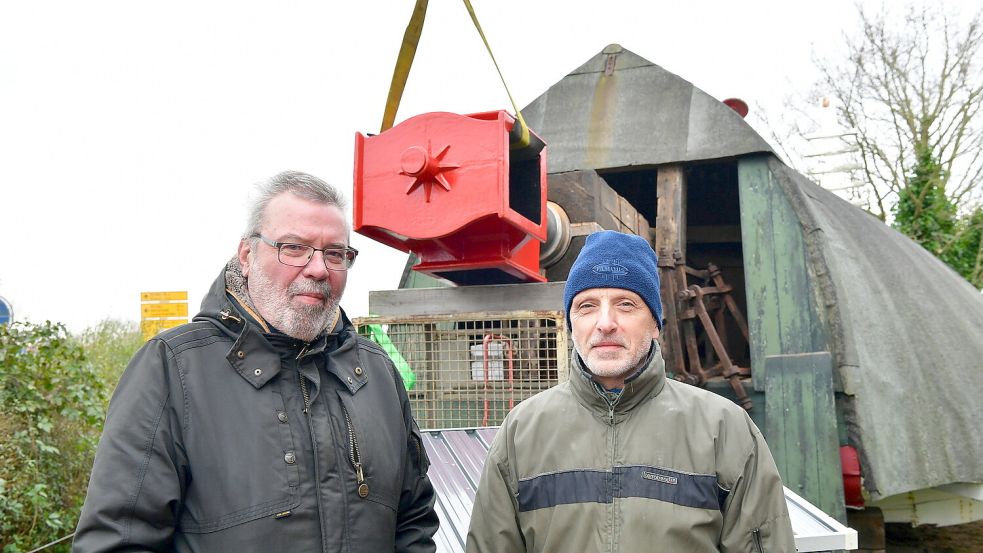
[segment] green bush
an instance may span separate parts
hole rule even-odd
[[[0,527],[0,543],[3,553],[19,553],[60,538],[73,532],[84,496],[92,460],[104,417],[107,384],[87,359],[85,351],[78,341],[70,336],[62,325],[47,322],[43,324],[15,323],[0,326],[0,404],[4,407],[0,421]],[[67,543],[49,551],[67,550]]]
[[[86,357],[99,377],[106,385],[106,392],[105,399],[108,404],[109,397],[124,369],[132,357],[144,342],[138,326],[135,322],[106,319],[82,332],[77,338],[84,350]]]

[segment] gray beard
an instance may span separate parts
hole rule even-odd
[[[332,289],[327,280],[323,281],[305,280],[291,283],[285,290],[281,290],[270,280],[257,263],[251,267],[252,271],[247,281],[247,289],[251,301],[261,316],[278,330],[289,336],[309,343],[329,330],[328,326],[334,321],[340,298],[332,294]],[[304,292],[318,292],[326,298],[322,305],[295,305],[290,301],[294,295]]]
[[[622,366],[611,368],[598,370],[588,358],[584,355],[576,341],[574,341],[574,349],[586,368],[594,375],[608,378],[625,376],[626,377],[635,372],[647,358],[651,348],[642,348]]]

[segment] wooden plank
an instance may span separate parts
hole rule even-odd
[[[683,375],[685,371],[683,342],[680,331],[676,297],[677,289],[674,276],[675,270],[671,268],[659,268],[660,278],[660,294],[663,306],[663,315],[665,322],[660,334],[660,342],[662,346],[662,353],[666,366],[666,370],[670,372],[670,378]]]
[[[780,341],[778,350],[769,350],[766,354],[811,352],[825,349],[825,344],[816,343],[814,327],[821,325],[814,306],[814,296],[808,271],[808,258],[801,224],[784,195],[784,191],[775,182],[772,174],[772,242],[774,249],[776,285],[774,292],[778,301],[779,316],[778,320]]]
[[[594,170],[583,170],[548,175],[548,199],[562,207],[566,212],[571,224],[588,223],[597,225],[602,229],[617,230],[635,232],[649,240],[648,221],[628,202],[623,198],[600,176]],[[562,281],[566,279],[570,267],[583,246],[585,237],[575,235],[568,251],[560,260],[546,270],[546,276],[551,281]]]
[[[768,157],[742,158],[738,163],[742,236],[754,389],[765,391],[765,435],[787,486],[841,521],[845,521],[837,416],[833,396],[832,357],[823,350],[828,349],[811,282],[804,236],[800,222],[769,167]]]
[[[675,270],[672,264],[675,252],[680,252],[685,260],[685,244],[682,231],[685,227],[685,206],[683,202],[683,190],[685,186],[685,176],[681,165],[659,167],[657,175],[657,209],[655,243],[655,248],[660,260],[661,293],[665,320],[667,324],[663,328],[663,354],[668,369],[678,375],[684,372],[684,350],[680,334],[676,295],[679,291],[673,278]]]
[[[658,167],[657,180],[657,209],[656,232],[656,251],[662,257],[666,251],[670,257],[675,250],[682,253],[685,261],[685,246],[686,208],[684,200],[685,177],[682,164]]]
[[[637,211],[624,197],[618,195],[618,217],[621,223],[621,227],[617,230],[624,232],[635,234],[637,233],[638,223],[637,218],[638,220],[639,215]]]
[[[780,337],[778,329],[779,306],[775,291],[777,287],[772,221],[772,216],[774,193],[766,160],[762,158],[740,159],[738,166],[738,177],[740,192],[741,222],[745,278],[747,314],[750,339],[752,378],[756,390],[764,390],[765,352],[773,354],[780,353]]]
[[[808,269],[808,260],[802,228],[796,215],[770,170],[765,157],[741,159],[738,167],[748,319],[751,342],[752,372],[755,389],[763,389],[766,368],[763,357],[769,355],[810,352],[826,349],[823,326],[819,317]]]
[[[833,367],[830,352],[822,352],[767,356],[765,396],[766,405],[765,430],[769,444],[785,485],[841,522],[846,523],[841,467],[839,461],[839,448],[832,373]]]
[[[604,188],[609,188],[597,173],[591,170],[587,170],[548,175],[548,199],[563,207],[572,223],[595,221],[605,228],[611,228],[615,221],[611,219],[609,213],[602,208],[602,197]]]
[[[373,315],[386,316],[420,316],[444,314],[513,311],[518,302],[525,311],[563,311],[563,289],[566,282],[547,282],[522,284],[405,289],[382,291],[369,291],[369,310]]]
[[[679,195],[679,202],[680,210],[678,218],[678,226],[680,250],[684,264],[687,259],[687,255],[686,246],[689,241],[687,213],[688,209],[688,196],[689,184],[686,180],[683,166],[678,166],[681,173],[680,177],[683,181]]]

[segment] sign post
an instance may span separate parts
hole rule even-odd
[[[4,298],[0,295],[0,325],[9,323],[13,321],[13,309],[9,302]]]
[[[181,325],[188,322],[187,291],[171,291],[169,292],[141,292],[141,330],[144,341],[148,340],[161,331]]]

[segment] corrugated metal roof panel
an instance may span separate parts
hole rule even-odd
[[[437,493],[437,509],[441,524],[435,539],[438,553],[463,553],[476,490],[484,460],[497,428],[424,430],[424,444],[431,462],[429,475]],[[795,534],[796,548],[800,553],[836,550],[849,550],[857,548],[857,532],[844,526],[786,488],[785,495]]]

